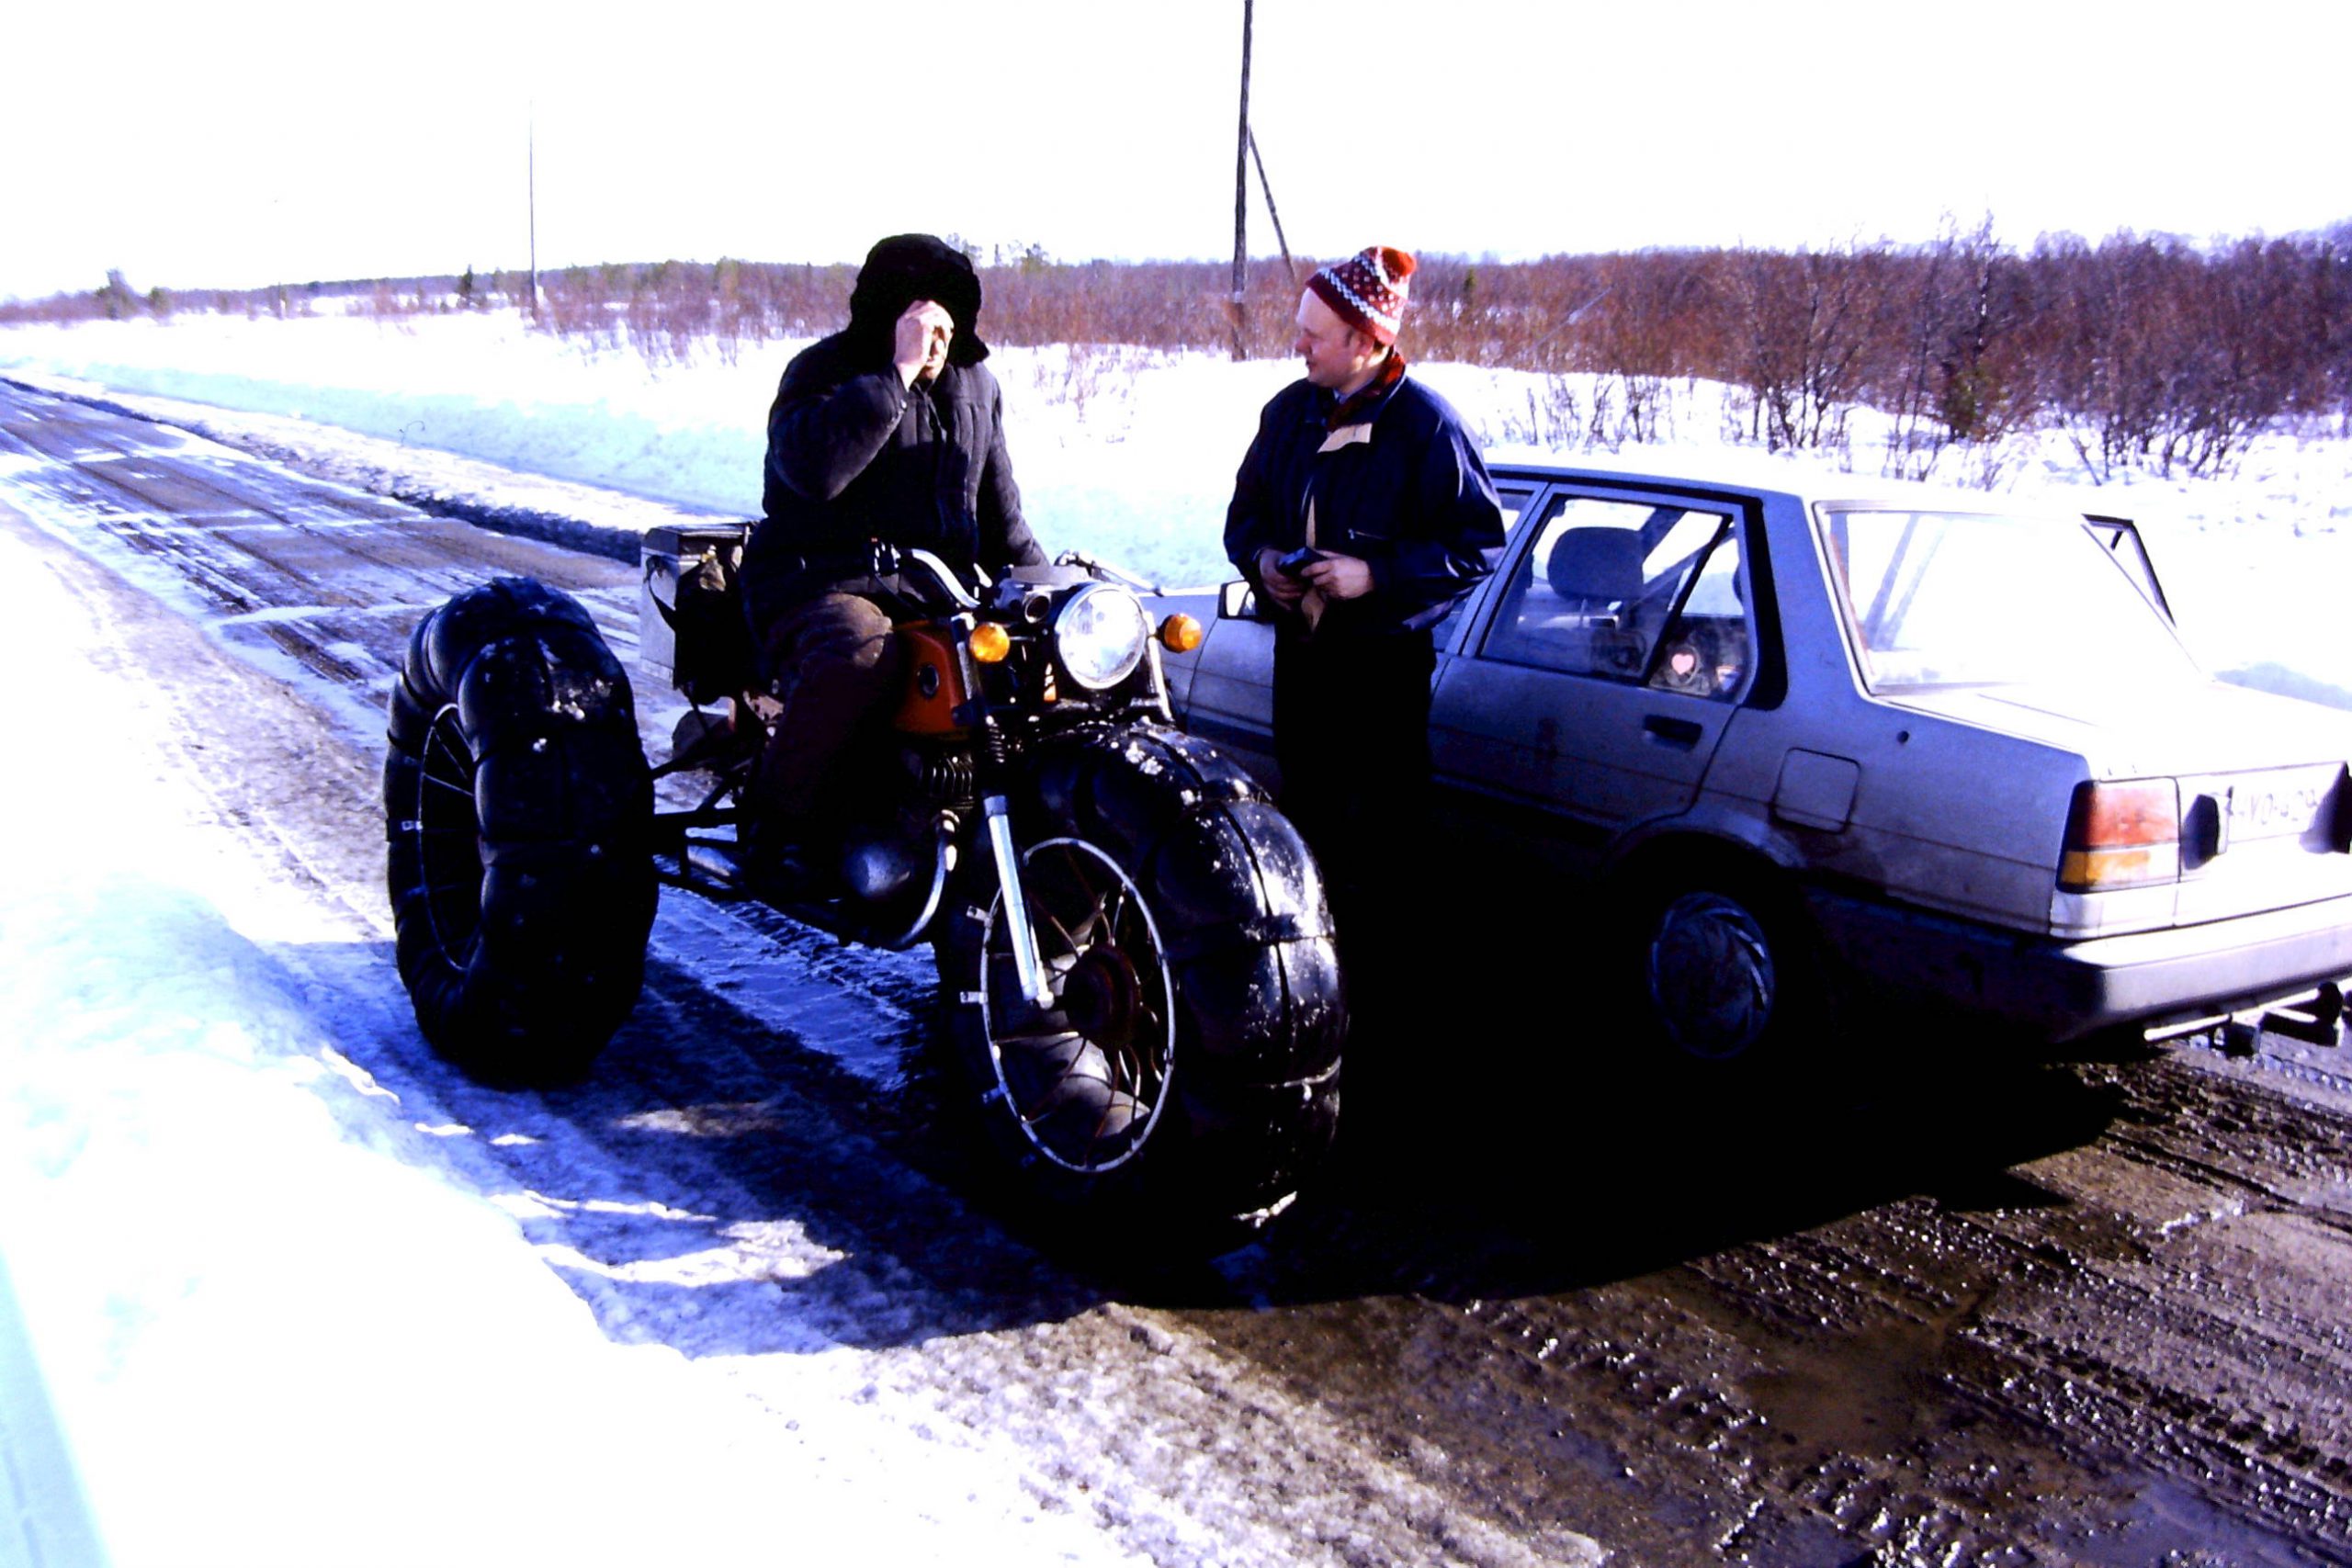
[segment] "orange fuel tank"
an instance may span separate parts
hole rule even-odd
[[[902,732],[936,735],[958,733],[963,727],[955,722],[955,710],[965,699],[956,651],[949,635],[934,625],[912,625],[899,628],[906,660],[906,676],[894,727]]]

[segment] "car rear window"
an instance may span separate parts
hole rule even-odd
[[[2202,680],[2165,618],[2083,523],[2062,517],[1832,508],[1822,513],[1823,535],[1850,639],[1866,683],[1873,691],[1936,686]]]

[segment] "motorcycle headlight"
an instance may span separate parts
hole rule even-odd
[[[1115,686],[1133,673],[1144,657],[1150,631],[1148,615],[1134,594],[1113,584],[1094,583],[1080,588],[1062,606],[1052,626],[1057,659],[1073,682],[1095,692]]]

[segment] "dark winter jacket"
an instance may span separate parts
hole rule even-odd
[[[1223,536],[1228,559],[1255,581],[1261,548],[1287,552],[1304,544],[1309,498],[1314,501],[1318,548],[1367,560],[1374,584],[1368,596],[1330,603],[1315,629],[1317,640],[1424,630],[1439,621],[1452,604],[1494,570],[1504,540],[1500,507],[1482,457],[1450,403],[1407,374],[1363,414],[1369,432],[1332,432],[1328,423],[1338,401],[1334,393],[1301,378],[1269,401],[1238,474]]]
[[[980,361],[989,352],[975,331],[980,299],[978,277],[965,256],[925,236],[898,236],[876,245],[859,276],[849,327],[807,348],[787,365],[770,414],[762,521],[754,527],[743,566],[747,607],[754,626],[764,626],[785,607],[834,584],[858,578],[871,541],[933,551],[967,578],[976,563],[993,576],[1012,564],[1041,564],[1045,558],[1023,518],[1002,434],[1001,390]],[[945,306],[956,322],[947,364],[933,382],[906,386],[891,361],[896,321],[917,298]]]

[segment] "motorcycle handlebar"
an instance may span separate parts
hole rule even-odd
[[[979,602],[963,584],[954,572],[933,552],[918,548],[903,551],[901,571],[911,566],[919,566],[934,579],[944,595],[957,610],[967,611],[978,608]]]

